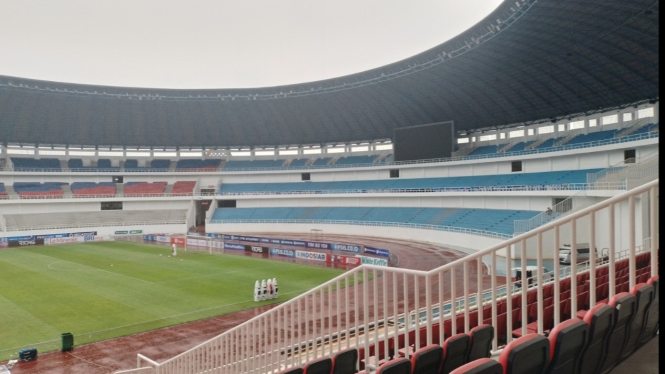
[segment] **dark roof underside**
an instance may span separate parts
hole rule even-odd
[[[453,120],[457,131],[500,127],[624,106],[638,102],[658,99],[659,67],[659,5],[657,0],[520,0],[518,8],[513,0],[504,3],[493,13],[463,34],[428,51],[391,65],[335,79],[288,86],[252,89],[188,90],[145,89],[78,85],[0,76],[0,142],[57,144],[151,146],[264,146],[325,143],[392,138],[395,128]]]

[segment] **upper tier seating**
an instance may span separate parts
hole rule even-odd
[[[311,165],[314,166],[323,166],[328,165],[329,161],[330,163],[331,158],[327,157],[328,158],[319,158]]]
[[[62,198],[65,192],[62,190],[62,186],[68,183],[56,182],[48,182],[44,183],[30,182],[15,182],[13,186],[14,189],[21,198]]]
[[[4,183],[0,182],[0,199],[9,197],[8,196],[8,194],[5,188],[5,187]]]
[[[196,159],[182,159],[177,162],[176,166],[176,170],[183,171],[215,171],[219,166],[221,160],[209,159],[204,160]]]
[[[223,194],[279,193],[292,192],[324,192],[343,191],[369,192],[380,190],[415,189],[419,190],[456,189],[462,190],[501,186],[534,186],[563,185],[571,183],[585,183],[587,173],[594,173],[603,169],[587,169],[585,170],[575,170],[533,173],[518,173],[494,175],[458,177],[428,178],[397,179],[350,181],[316,182],[259,183],[226,183],[221,185],[219,192]]]
[[[54,158],[43,158],[39,159],[27,158],[11,157],[11,160],[14,166],[14,171],[31,171],[35,170],[56,171],[62,171],[59,159]]]
[[[304,167],[309,160],[310,159],[304,158],[302,159],[296,159],[292,161],[289,165],[289,167]]]
[[[100,169],[108,171],[118,171],[121,169],[118,167],[113,167],[110,159],[99,159],[97,162],[97,169]]]
[[[263,168],[282,168],[285,160],[264,160],[242,161],[238,161],[232,160],[225,163],[224,170],[244,169]]]
[[[74,158],[76,159],[69,159],[68,162],[68,166],[70,170],[82,169],[84,168],[82,159],[78,158]]]
[[[483,155],[488,154],[497,153],[499,146],[495,145],[489,145],[485,146],[481,146],[472,151],[469,155],[475,155],[473,156],[479,155]]]
[[[129,182],[124,184],[124,196],[133,196],[150,195],[159,196],[163,195],[167,184],[167,182],[156,182],[152,183],[144,182]]]
[[[150,166],[144,167],[138,167],[138,160],[134,159],[127,159],[124,163],[124,167],[126,171],[137,171],[141,170],[160,171],[168,171],[170,167],[171,161],[167,159],[155,159],[150,161]]]
[[[372,164],[377,157],[378,156],[372,155],[374,156],[353,156],[343,157],[337,160],[338,161],[334,164],[337,165],[344,165],[367,164]]]
[[[180,195],[190,195],[194,192],[193,191],[196,184],[196,181],[177,181],[173,186],[173,188],[171,194],[175,196]]]
[[[556,137],[558,138],[553,138],[545,140],[545,141],[535,148],[536,149],[542,149],[549,148],[553,147],[556,142],[562,139],[562,137]]]
[[[106,211],[76,212],[33,213],[27,214],[4,214],[8,231],[20,231],[36,229],[41,227],[58,228],[90,227],[99,226],[126,226],[139,223],[143,225],[156,224],[180,224],[185,222],[186,210],[104,210]]]
[[[608,139],[612,139],[617,131],[618,130],[607,130],[603,131],[585,134],[579,135],[573,138],[564,145],[567,145],[586,143],[594,141],[599,141]]]
[[[90,195],[102,197],[112,197],[116,196],[116,184],[112,182],[102,182],[98,183],[92,182],[75,182],[71,184],[71,189],[74,196],[90,196]]]
[[[464,228],[493,232],[508,235],[513,233],[513,221],[531,218],[540,213],[533,211],[478,209],[448,208],[382,208],[360,207],[304,207],[290,208],[219,208],[213,213],[212,221],[259,220],[311,220],[344,221],[405,223]]]

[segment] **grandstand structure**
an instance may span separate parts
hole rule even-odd
[[[433,344],[441,345],[458,333],[471,335],[485,324],[494,326],[488,352],[504,366],[510,365],[507,353],[517,344],[547,344],[533,334],[554,336],[572,318],[620,318],[617,305],[626,302],[642,312],[643,320],[622,330],[633,346],[646,343],[657,330],[658,286],[659,3],[653,0],[622,1],[509,0],[468,31],[428,51],[396,63],[336,79],[270,88],[202,90],[170,90],[91,86],[0,76],[0,238],[94,230],[101,237],[137,233],[185,233],[195,228],[211,233],[264,233],[305,234],[314,229],[329,235],[363,235],[435,243],[470,255],[431,271],[364,265],[173,357],[138,357],[138,367],[123,373],[273,373],[333,357],[350,348],[358,355],[352,367],[368,371],[403,354],[408,357]],[[451,158],[397,162],[393,158],[393,131],[398,128],[454,120],[457,149]],[[605,373],[634,351],[616,342],[611,360],[592,352]],[[572,248],[569,266],[558,262],[564,243]],[[589,261],[577,263],[577,247],[590,246]],[[524,279],[533,266],[541,270]]]

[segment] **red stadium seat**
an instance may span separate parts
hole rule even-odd
[[[398,358],[393,360],[392,360],[383,364],[377,369],[376,374],[411,374],[411,363],[408,359],[404,358]]]
[[[503,366],[505,374],[543,374],[548,367],[550,352],[549,340],[543,336],[535,333],[533,334],[528,334],[513,341],[506,346],[499,357],[499,363]]]
[[[412,371],[411,369],[412,374],[439,374],[443,359],[443,349],[440,345],[432,344],[416,351],[411,357]]]
[[[503,374],[503,368],[501,364],[494,360],[490,358],[482,358],[473,361],[462,366],[452,371],[450,374]]]
[[[350,348],[337,352],[333,357],[333,363],[332,374],[353,374],[357,372],[358,352],[356,348]]]
[[[327,357],[316,359],[311,361],[306,364],[303,371],[303,374],[330,374],[332,370],[332,358]]]
[[[488,324],[484,324],[473,328],[469,331],[470,343],[469,351],[466,362],[470,362],[480,358],[486,358],[490,357],[490,352],[492,343],[494,336],[494,327]]]
[[[615,321],[613,329],[607,345],[607,356],[601,370],[602,374],[610,372],[618,362],[625,346],[635,313],[637,304],[637,300],[634,295],[624,292],[616,295],[610,300],[609,305],[615,308]]]
[[[636,297],[636,308],[635,315],[631,324],[624,350],[621,355],[620,361],[624,360],[634,352],[637,347],[637,344],[644,330],[647,317],[654,295],[654,286],[645,283],[641,283],[634,286],[630,293]]]
[[[647,284],[654,286],[654,294],[653,299],[646,318],[645,326],[644,331],[639,340],[638,344],[643,345],[655,336],[659,328],[659,276],[655,275],[648,280]]]
[[[574,373],[578,367],[579,360],[588,340],[589,329],[589,325],[585,322],[579,319],[571,319],[559,324],[553,328],[549,335],[550,349],[550,363],[545,374],[567,374]]]
[[[452,336],[446,339],[442,345],[443,349],[443,361],[440,373],[443,374],[448,374],[453,370],[465,364],[467,358],[470,345],[470,337],[466,334],[461,333]]]
[[[615,309],[607,304],[599,303],[586,312],[583,320],[589,325],[588,341],[586,346],[582,351],[578,368],[578,372],[582,374],[589,373],[596,373],[604,362],[607,353],[605,348],[614,327]]]

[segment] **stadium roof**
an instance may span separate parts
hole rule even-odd
[[[128,88],[60,83],[0,76],[0,142],[54,144],[150,146],[268,146],[316,144],[392,138],[395,128],[453,120],[457,131],[498,128],[595,112],[658,100],[659,70],[659,5],[657,0],[513,0],[505,2],[494,12],[466,32],[432,49],[402,61],[360,73],[328,80],[286,86],[250,89],[187,90]]]

